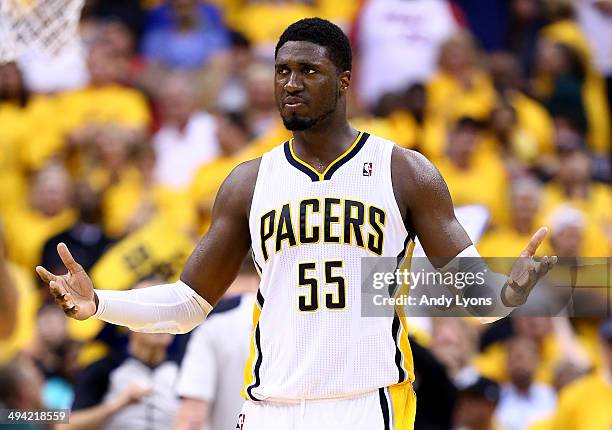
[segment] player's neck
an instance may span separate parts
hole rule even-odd
[[[321,164],[324,168],[346,151],[353,143],[359,132],[352,128],[344,116],[343,117],[339,120],[332,120],[323,122],[305,131],[293,131],[293,149],[298,157],[318,169],[315,164]]]

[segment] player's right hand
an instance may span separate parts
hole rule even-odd
[[[42,280],[49,285],[50,291],[54,297],[56,302],[63,310],[66,315],[78,320],[84,320],[92,316],[96,311],[96,304],[94,296],[93,283],[80,264],[75,261],[67,247],[64,243],[60,243],[57,247],[58,254],[68,271],[67,275],[55,275],[50,272],[41,266],[36,266],[36,271]]]

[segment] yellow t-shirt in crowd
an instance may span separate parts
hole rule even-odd
[[[540,103],[521,93],[517,92],[511,96],[511,104],[515,109],[517,116],[518,128],[528,131],[536,140],[539,154],[551,154],[554,150],[554,144],[553,140],[554,134],[554,128],[552,119],[546,110]]]
[[[460,81],[450,74],[443,72],[438,72],[427,84],[427,98],[428,110],[435,115],[439,115],[449,121],[455,120],[463,116],[480,119],[487,119],[495,103],[496,94],[490,77],[484,72],[476,71],[473,76],[471,83],[469,87],[464,86]]]
[[[117,85],[109,85],[101,87],[89,87],[65,93],[58,97],[58,108],[62,115],[58,118],[65,132],[70,132],[88,123],[117,123],[124,126],[139,128],[143,128],[147,126],[150,120],[150,113],[145,97],[137,90]]]
[[[157,185],[147,186],[143,183],[141,173],[135,170],[127,170],[118,183],[108,188],[104,194],[102,205],[105,231],[112,237],[121,237],[131,221],[143,204],[148,201],[153,205],[156,216],[162,216],[170,223],[183,231],[187,231],[195,227],[196,218],[194,206],[187,191],[174,190],[169,188]]]
[[[442,158],[434,163],[447,183],[454,205],[482,204],[488,208],[491,214],[491,220],[494,225],[501,225],[508,222],[508,180],[504,166],[500,158],[492,151],[480,145],[475,153],[469,169],[460,169],[447,158]]]
[[[35,331],[36,317],[40,302],[38,292],[32,278],[21,268],[9,262],[8,267],[9,276],[11,277],[17,290],[18,304],[17,320],[14,332],[7,340],[0,340],[0,365],[9,361],[13,358],[16,353],[24,349],[34,339]]]
[[[122,290],[130,288],[138,281],[153,274],[158,275],[173,282],[177,280],[184,265],[194,246],[192,240],[177,228],[162,217],[158,217],[126,237],[111,247],[89,272],[96,288],[112,290]]]
[[[5,231],[5,242],[7,246],[9,259],[20,266],[29,273],[34,273],[34,267],[40,263],[42,249],[46,241],[53,236],[70,227],[76,220],[76,215],[72,209],[67,209],[52,217],[47,217],[34,210],[29,209],[18,210],[11,213],[3,220]]]
[[[484,349],[486,350],[475,357],[473,364],[480,374],[501,383],[507,382],[510,379],[507,371],[507,357],[508,351],[505,342],[497,342]],[[540,347],[539,365],[535,373],[534,381],[550,384],[553,382],[555,368],[562,358],[560,348],[554,336],[550,335],[544,338]]]
[[[27,170],[35,170],[39,168],[62,148],[63,143],[57,119],[57,112],[52,98],[43,96],[32,96],[24,108],[8,102],[0,103],[0,188],[0,214],[6,214],[7,210],[24,207],[27,203],[27,183],[25,175]]]
[[[555,415],[552,428],[556,430],[608,430],[612,428],[612,378],[609,373],[596,372],[577,380],[561,390],[558,409]]]

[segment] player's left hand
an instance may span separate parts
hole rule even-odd
[[[513,265],[509,276],[501,292],[502,300],[505,305],[515,307],[525,303],[531,291],[542,277],[557,263],[557,256],[545,256],[534,260],[534,255],[548,233],[547,227],[542,227],[534,234],[525,248]]]

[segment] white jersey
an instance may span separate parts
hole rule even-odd
[[[361,317],[361,258],[382,256],[402,259],[413,236],[406,229],[393,192],[391,174],[392,142],[362,132],[348,150],[320,174],[296,156],[290,140],[262,156],[251,206],[249,222],[254,261],[262,277],[254,310],[254,331],[249,358],[246,365],[243,394],[247,399],[289,402],[309,399],[346,398],[400,383],[413,380],[412,360],[404,319],[397,317]]]

